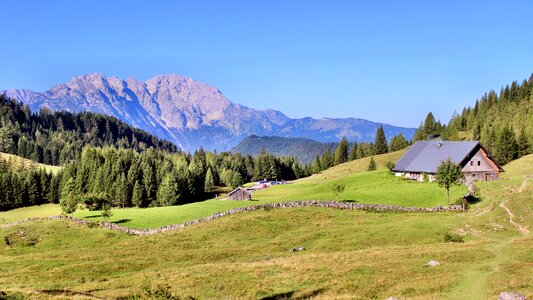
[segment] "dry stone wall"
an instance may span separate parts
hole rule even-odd
[[[95,226],[123,232],[127,234],[142,236],[158,234],[206,222],[226,216],[246,212],[261,210],[281,209],[286,208],[313,207],[338,209],[347,210],[355,210],[381,212],[389,212],[412,213],[462,211],[463,209],[461,205],[439,206],[427,208],[395,206],[396,205],[371,204],[349,203],[333,201],[326,201],[309,200],[305,201],[298,201],[273,203],[253,205],[245,207],[231,209],[223,212],[218,212],[210,216],[203,218],[172,225],[165,226],[154,229],[136,229],[123,226],[108,222],[95,222],[62,215],[43,217],[30,218],[7,224],[0,226],[1,229],[14,226],[31,221],[42,220],[66,220],[78,224],[92,227]]]

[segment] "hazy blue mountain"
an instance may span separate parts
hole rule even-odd
[[[17,99],[29,105],[33,111],[45,106],[53,110],[83,111],[87,110],[114,116],[137,127],[173,142],[185,150],[192,151],[202,146],[206,149],[229,150],[246,137],[253,134],[266,136],[299,137],[309,138],[322,142],[337,142],[345,135],[350,141],[367,142],[374,140],[375,131],[381,124],[361,119],[350,118],[342,119],[333,119],[327,118],[318,120],[312,118],[292,119],[275,110],[257,110],[231,102],[216,88],[180,75],[158,75],[144,82],[131,78],[124,80],[114,77],[107,78],[100,74],[89,74],[75,77],[67,83],[57,85],[45,92],[36,92],[29,90],[11,90],[3,91],[8,97]],[[387,138],[402,132],[409,140],[413,137],[415,129],[383,124]]]
[[[231,152],[245,154],[245,155],[249,154],[253,156],[257,156],[264,150],[277,156],[289,156],[298,158],[301,163],[311,163],[315,159],[317,155],[322,156],[328,149],[335,150],[338,144],[337,142],[322,143],[308,138],[296,138],[273,136],[260,136],[252,135],[242,140],[238,145],[231,149]]]

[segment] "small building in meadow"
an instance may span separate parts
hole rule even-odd
[[[488,181],[499,179],[499,174],[505,170],[496,162],[482,144],[477,141],[419,141],[412,145],[408,151],[399,159],[392,170],[396,176],[401,176],[405,178],[420,181],[425,180],[434,181],[437,168],[441,162],[449,159],[453,162],[461,166],[463,174],[467,180]]]
[[[239,187],[228,193],[228,200],[251,200],[251,193],[245,189],[241,187]]]

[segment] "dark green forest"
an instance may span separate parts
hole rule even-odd
[[[305,168],[295,158],[285,157],[279,158],[265,152],[260,154],[257,158],[224,152],[219,154],[200,150],[191,155],[183,152],[169,152],[151,148],[141,152],[132,149],[116,148],[111,146],[103,147],[85,146],[79,159],[66,165],[56,176],[41,170],[29,169],[15,170],[10,163],[0,159],[0,210],[6,210],[24,206],[48,203],[59,203],[67,211],[71,211],[79,204],[84,204],[89,207],[99,208],[98,204],[107,203],[115,207],[146,207],[175,205],[204,200],[213,196],[212,191],[215,186],[224,186],[233,188],[249,181],[263,179],[276,180],[292,180],[309,175],[309,167]]]
[[[414,140],[425,140],[432,137],[440,137],[445,140],[479,140],[501,165],[523,156],[532,153],[533,131],[533,73],[528,80],[523,80],[522,83],[514,82],[502,88],[498,94],[492,90],[476,101],[473,107],[464,108],[460,114],[455,113],[448,124],[444,125],[434,119],[433,113],[429,113],[416,132]]]
[[[310,167],[303,166],[295,158],[279,157],[263,152],[255,158],[227,152],[219,153],[207,153],[200,149],[193,154],[185,153],[178,150],[175,145],[131,126],[113,117],[87,112],[79,113],[53,112],[43,108],[35,115],[25,104],[0,96],[0,152],[18,155],[44,164],[65,166],[58,175],[48,174],[43,170],[33,168],[25,169],[16,168],[9,162],[0,159],[0,211],[24,206],[48,203],[60,203],[67,211],[81,203],[91,207],[103,202],[119,207],[142,207],[172,205],[203,200],[210,196],[214,186],[226,186],[232,188],[255,179],[293,180],[310,174]]]
[[[173,143],[158,138],[113,117],[90,112],[72,113],[64,111],[52,112],[45,108],[36,113],[32,113],[28,106],[0,95],[0,152],[14,154],[38,162],[50,165],[61,165],[78,159],[85,145],[89,145],[97,147],[110,146],[133,149],[143,151],[151,147],[171,152],[179,151]]]

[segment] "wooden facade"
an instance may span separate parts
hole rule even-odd
[[[229,193],[228,196],[228,200],[251,200],[251,193],[245,189],[241,187],[239,187]]]
[[[464,164],[462,171],[465,174],[465,178],[469,180],[482,181],[488,181],[495,180],[499,178],[500,171],[500,167],[491,159],[486,151],[481,147],[479,147],[479,150],[468,160]]]

